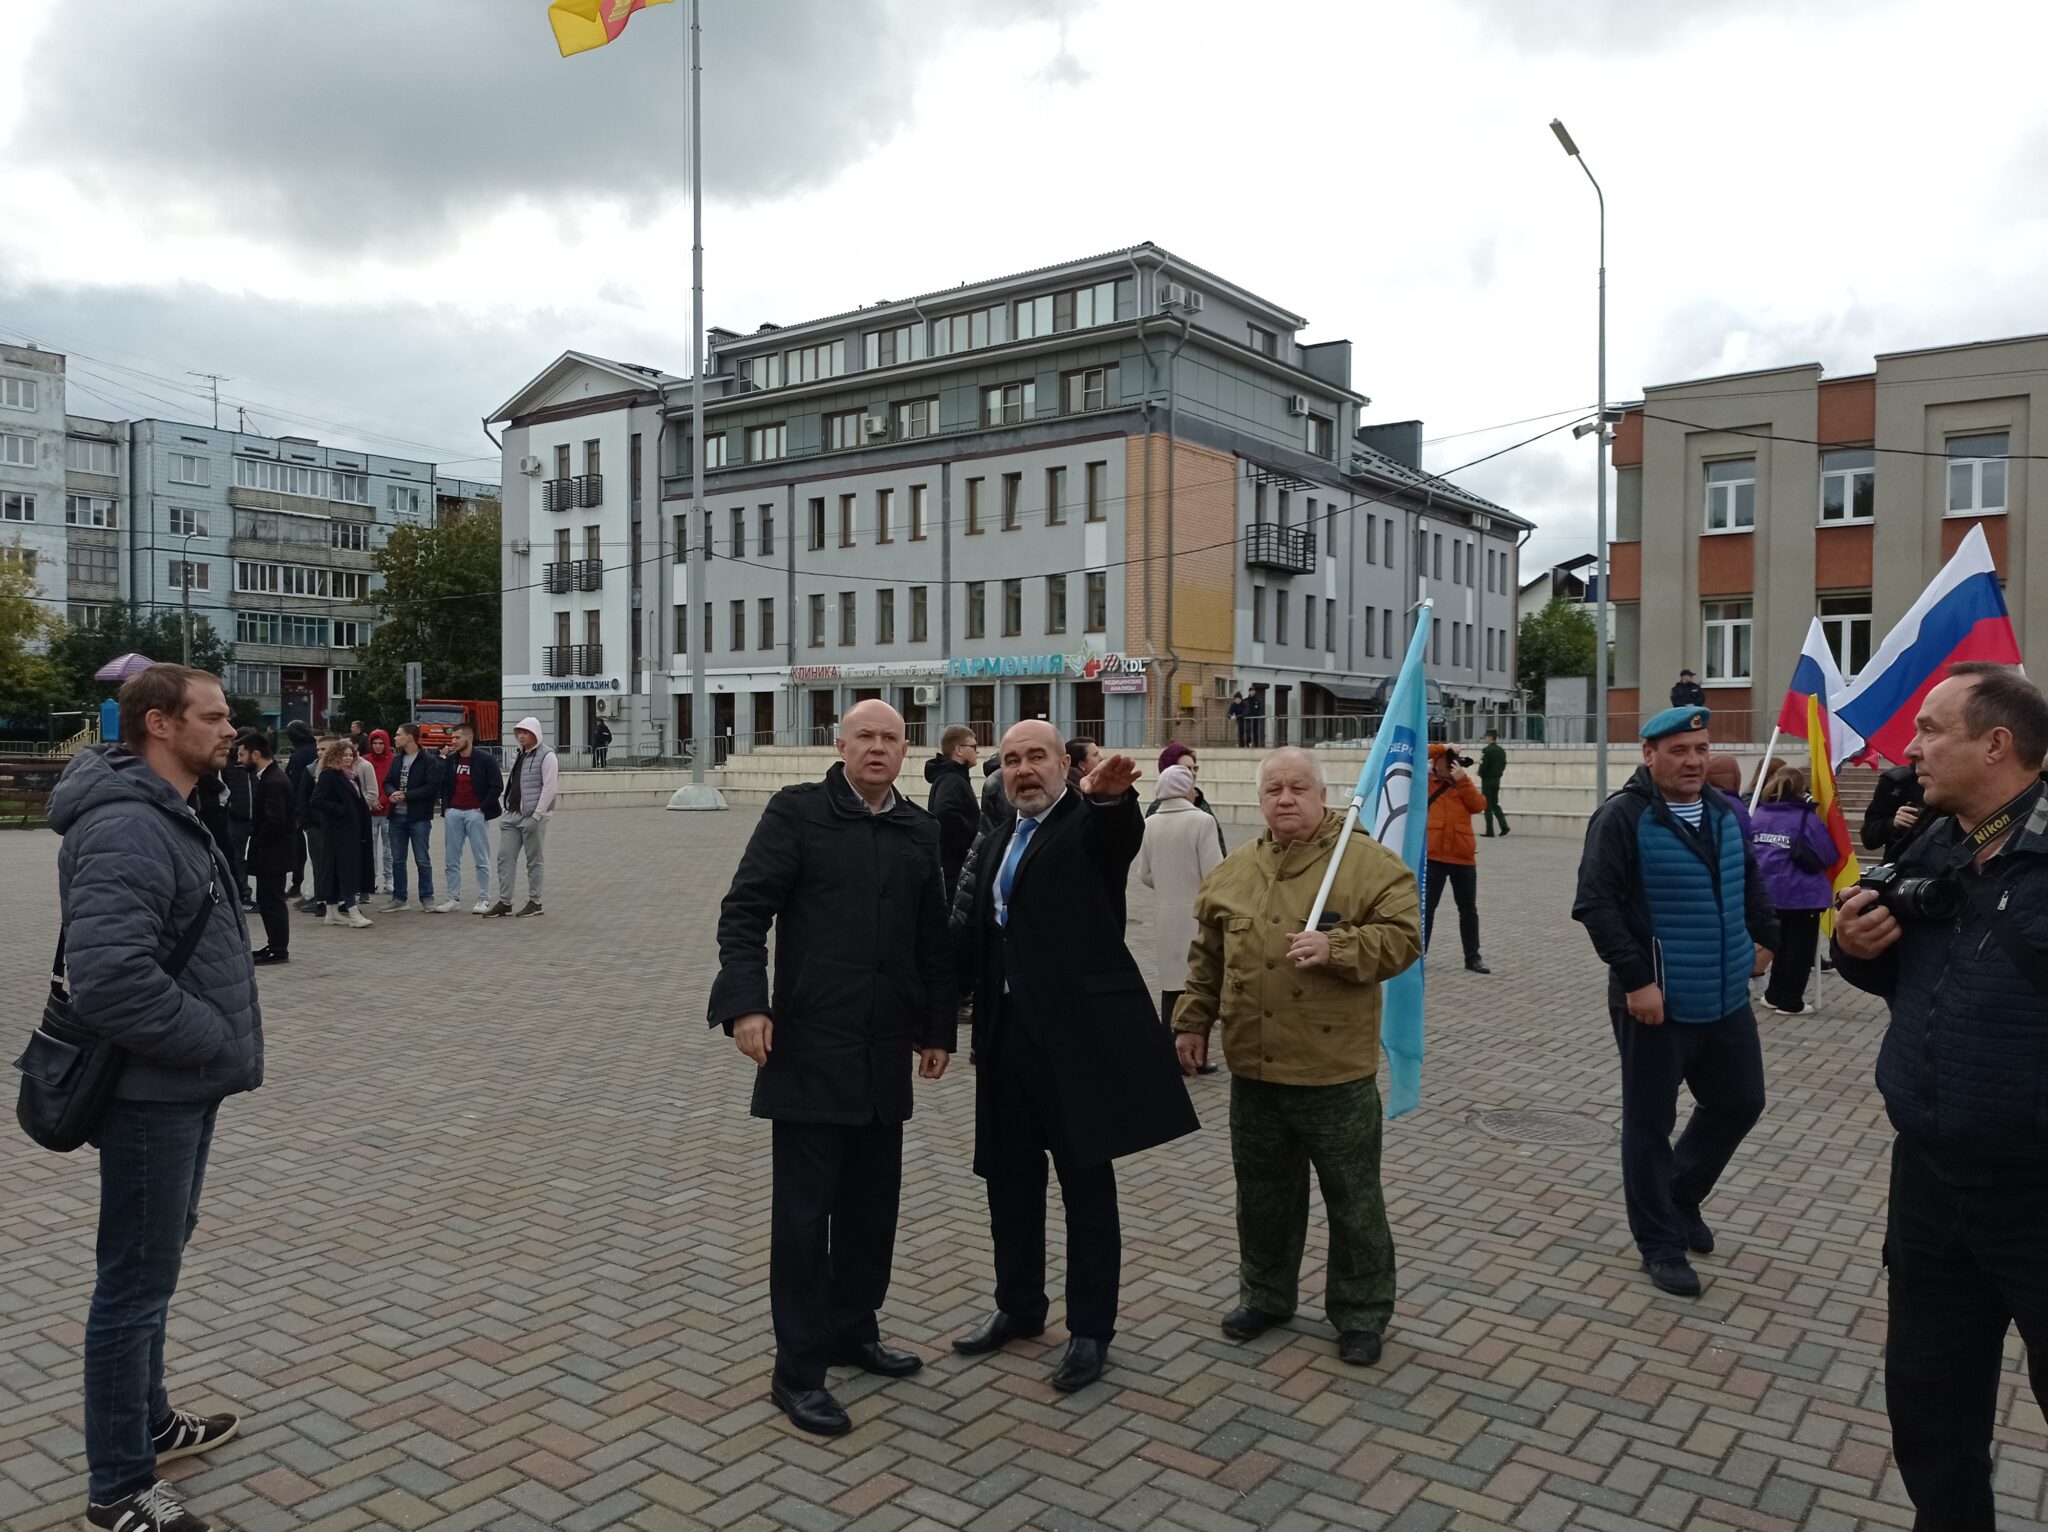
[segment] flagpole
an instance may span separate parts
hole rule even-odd
[[[1781,727],[1775,723],[1762,759],[1759,764],[1749,806],[1751,813],[1755,812],[1760,802],[1761,792],[1765,784],[1765,767],[1773,754],[1781,732]]]
[[[705,372],[703,286],[701,115],[701,33],[699,0],[690,0],[689,39],[691,119],[692,261],[692,495],[684,532],[689,550],[683,636],[687,642],[696,628],[695,641],[686,643],[691,660],[692,784],[704,784],[708,754],[705,635],[699,615],[705,595],[704,579],[708,520],[703,511],[706,444],[704,429]]]

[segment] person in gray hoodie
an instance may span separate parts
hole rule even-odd
[[[88,1524],[121,1532],[205,1532],[209,1524],[185,1510],[156,1470],[168,1459],[209,1451],[237,1434],[233,1414],[197,1415],[171,1407],[162,1381],[165,1325],[185,1246],[193,1232],[217,1110],[222,1099],[262,1084],[263,1039],[250,942],[232,868],[187,801],[198,779],[222,766],[235,733],[220,683],[209,673],[158,664],[127,681],[118,693],[123,743],[87,749],[69,763],[49,801],[49,822],[62,838],[58,862],[65,970],[74,1014],[125,1056],[115,1092],[97,1136],[101,1190],[96,1283],[84,1336],[84,1429],[90,1480]],[[189,960],[175,976],[167,971],[182,937],[198,930]]]
[[[559,770],[556,752],[545,743],[539,718],[528,716],[515,725],[514,736],[519,750],[504,775],[502,810],[499,820],[499,849],[496,872],[497,902],[488,913],[492,917],[513,916],[514,879],[522,850],[527,874],[527,903],[516,911],[519,918],[542,915],[543,835],[558,803]]]

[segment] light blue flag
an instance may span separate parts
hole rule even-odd
[[[1396,853],[1417,877],[1418,906],[1426,896],[1426,804],[1415,804],[1416,784],[1426,776],[1427,698],[1423,666],[1425,644],[1431,624],[1431,603],[1424,603],[1390,700],[1354,792],[1343,835],[1313,914],[1318,917],[1352,826],[1362,822],[1376,841]],[[1420,960],[1382,986],[1382,1046],[1389,1063],[1387,1110],[1390,1118],[1406,1114],[1419,1106],[1424,1043],[1424,962]]]

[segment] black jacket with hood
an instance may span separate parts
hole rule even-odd
[[[954,888],[966,857],[980,830],[980,810],[969,766],[937,754],[924,767],[924,778],[931,786],[926,809],[939,823],[940,853],[948,894]]]

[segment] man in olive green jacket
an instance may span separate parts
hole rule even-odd
[[[1207,1061],[1209,1030],[1219,1018],[1231,1074],[1231,1125],[1240,1243],[1240,1305],[1221,1322],[1226,1337],[1247,1341],[1293,1316],[1306,1237],[1310,1165],[1315,1166],[1331,1224],[1326,1311],[1339,1336],[1339,1358],[1359,1366],[1377,1362],[1395,1296],[1394,1252],[1380,1182],[1381,1105],[1377,1087],[1381,982],[1406,969],[1421,953],[1420,911],[1414,876],[1395,854],[1358,832],[1345,852],[1317,930],[1303,929],[1343,826],[1343,816],[1327,809],[1320,764],[1311,751],[1281,748],[1261,762],[1258,794],[1268,833],[1225,859],[1206,878],[1197,897],[1186,988],[1173,1020],[1182,1067],[1190,1074]]]

